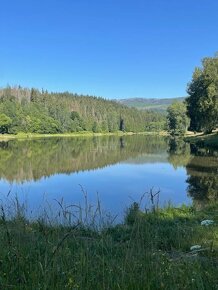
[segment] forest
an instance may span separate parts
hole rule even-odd
[[[114,101],[108,100],[98,97],[86,96],[74,94],[68,92],[60,93],[50,93],[47,91],[35,89],[28,89],[20,87],[12,87],[8,86],[0,90],[0,133],[18,134],[19,132],[49,134],[88,131],[96,133],[101,132],[114,132],[118,131],[133,132],[156,131],[163,130],[166,123],[165,116],[159,113],[150,111],[139,111],[134,108],[129,108]]]

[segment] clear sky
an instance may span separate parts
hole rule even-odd
[[[182,96],[186,95],[186,85],[191,78],[194,67],[200,64],[201,59],[206,56],[213,56],[218,49],[218,0],[57,0],[0,0],[0,86],[11,85],[18,85],[48,89],[50,91],[68,91],[111,98],[143,97],[152,98],[158,98]]]

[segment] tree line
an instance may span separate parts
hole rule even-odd
[[[195,132],[203,132],[207,134],[211,132],[218,127],[218,53],[213,57],[207,57],[202,60],[202,67],[196,67],[193,74],[192,79],[188,86],[187,90],[188,96],[183,103],[173,103],[168,109],[168,113],[167,117],[168,123],[168,130],[170,134],[174,136],[183,135],[188,128]]]
[[[68,92],[60,93],[56,93],[35,89],[27,89],[20,87],[9,87],[0,90],[0,133],[7,133],[16,134],[20,132],[39,133],[61,133],[85,131],[100,132],[130,131],[134,132],[163,130],[166,125],[165,116],[159,113],[148,111],[140,111],[134,108],[129,108],[114,101],[104,99],[104,98],[88,96],[73,94]]]

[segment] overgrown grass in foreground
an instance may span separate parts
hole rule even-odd
[[[143,213],[139,210],[137,204],[133,204],[127,211],[124,224],[106,227],[100,230],[94,229],[79,222],[73,226],[49,225],[40,220],[33,222],[28,222],[21,214],[10,220],[6,220],[4,209],[2,209],[0,228],[0,289],[111,289],[189,289],[218,289],[218,208],[217,204],[209,206],[200,212],[196,212],[192,207],[168,208],[157,210],[153,212]],[[213,219],[216,224],[209,226],[201,226],[200,222],[204,219]],[[202,246],[200,251],[191,252],[190,247],[197,244]]]

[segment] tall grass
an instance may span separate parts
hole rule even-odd
[[[25,209],[16,201],[16,212],[9,218],[4,207],[1,207],[0,234],[0,289],[100,289],[173,289],[211,289],[218,289],[218,230],[217,226],[218,220],[218,204],[211,205],[200,212],[191,207],[174,208],[169,206],[164,209],[149,210],[144,211],[140,209],[140,204],[134,203],[126,212],[124,222],[120,224],[106,223],[103,217],[100,202],[94,207],[89,205],[87,200],[85,209],[75,205],[65,206],[63,201],[58,201],[62,223],[53,223],[47,218],[39,218],[34,221],[29,221],[25,216]],[[214,219],[215,224],[208,227],[201,226],[200,221],[206,218]],[[203,246],[200,251],[190,251],[190,247],[196,244]],[[85,191],[84,198],[88,199]]]

